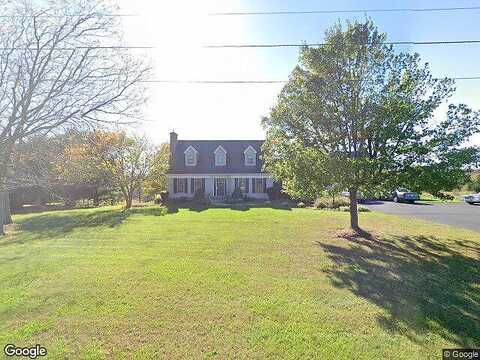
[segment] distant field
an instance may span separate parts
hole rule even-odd
[[[305,209],[286,210],[263,208],[235,210],[223,209],[168,211],[162,208],[142,208],[123,213],[117,207],[15,215],[15,225],[6,238],[0,238],[0,344],[33,345],[39,343],[49,351],[48,359],[173,359],[178,358],[207,359],[299,359],[440,359],[442,348],[480,346],[480,234],[446,226],[408,220],[373,212],[360,214],[361,224],[374,235],[372,239],[338,237],[348,221],[348,213]]]

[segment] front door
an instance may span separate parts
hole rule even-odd
[[[224,178],[215,178],[214,196],[217,197],[225,197],[226,193],[226,179]]]

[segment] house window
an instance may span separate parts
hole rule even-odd
[[[245,160],[245,165],[250,166],[254,166],[256,162],[256,158],[255,154],[251,153],[252,154],[247,154]]]
[[[221,146],[220,146],[215,150],[214,155],[215,153],[215,166],[225,166],[226,164],[226,157],[227,153],[225,149]]]
[[[201,178],[194,178],[193,181],[193,193],[196,193],[198,191],[202,191],[203,189],[203,179]]]
[[[254,185],[255,193],[261,193],[265,192],[264,181],[264,179],[262,178],[255,178],[254,181]]]
[[[236,177],[235,182],[236,187],[240,189],[243,194],[248,193],[248,179],[246,178],[237,178]]]
[[[257,153],[255,149],[251,146],[250,146],[244,151],[245,161],[245,166],[255,166],[256,164],[256,155]]]
[[[186,179],[182,178],[175,178],[176,186],[176,193],[185,193],[186,191]]]
[[[197,164],[197,151],[191,146],[189,146],[185,152],[185,165],[188,166],[196,166]]]

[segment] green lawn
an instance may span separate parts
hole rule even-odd
[[[348,221],[348,213],[304,209],[289,210],[260,208],[238,210],[224,209],[166,211],[159,208],[134,209],[126,214],[115,208],[100,208],[15,216],[16,224],[7,237],[0,240],[0,344],[44,345],[49,352],[49,359],[79,358],[162,359],[186,358],[241,359],[270,358],[291,359],[439,359],[443,348],[480,347],[480,233],[375,213],[360,213],[361,224],[373,233],[373,239],[337,237]]]

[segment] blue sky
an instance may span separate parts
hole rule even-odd
[[[202,49],[200,45],[215,44],[322,42],[327,28],[340,19],[364,19],[366,14],[332,14],[208,17],[209,12],[237,11],[330,10],[388,8],[408,8],[480,6],[480,1],[373,1],[318,1],[226,0],[184,1],[119,0],[121,13],[134,13],[140,16],[123,19],[126,42],[132,45],[153,45],[161,48],[142,52],[152,61],[155,79],[193,80],[285,80],[297,62],[298,48],[252,49]],[[203,85],[151,84],[148,89],[149,99],[145,109],[146,122],[139,125],[138,130],[147,134],[157,143],[167,140],[169,131],[175,129],[183,139],[215,138],[220,139],[261,139],[265,135],[259,123],[262,116],[267,115],[281,87],[277,84],[259,85]],[[386,32],[390,40],[409,41],[480,39],[480,9],[454,12],[392,13],[373,13],[369,14],[382,31]],[[469,45],[427,46],[401,46],[398,50],[419,52],[423,60],[429,63],[435,76],[470,76],[479,75],[480,44]],[[457,92],[449,101],[466,103],[475,108],[480,108],[480,80],[457,81]],[[443,104],[437,113],[438,118],[444,116],[447,104]],[[475,142],[480,144],[480,137],[476,137]]]

